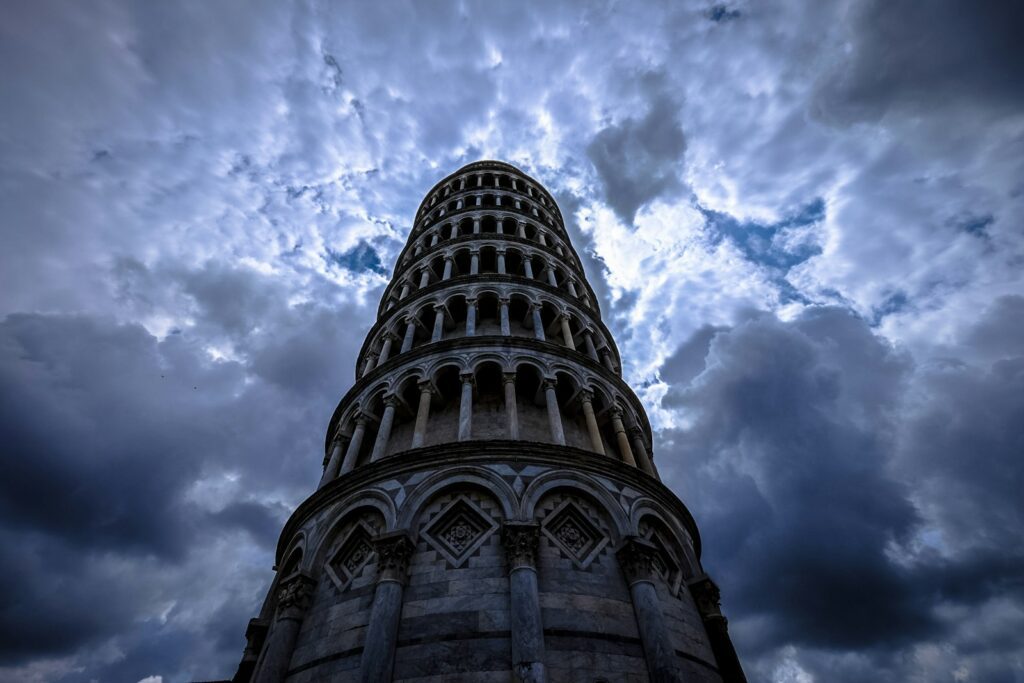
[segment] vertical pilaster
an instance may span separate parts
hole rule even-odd
[[[636,467],[637,465],[632,452],[622,419],[622,411],[618,406],[614,406],[611,410],[611,420],[614,432],[616,436],[618,448],[623,462]]]
[[[404,588],[407,578],[409,561],[415,548],[406,531],[398,531],[378,536],[374,543],[377,559],[378,578],[373,600],[370,619],[366,632],[359,679],[363,683],[391,683],[398,630],[402,608]]]
[[[539,596],[537,569],[537,551],[539,543],[539,524],[527,522],[506,522],[502,529],[502,541],[505,548],[509,569],[510,597],[510,621],[512,668],[513,680],[519,683],[544,683],[547,679],[544,661],[544,638]]]
[[[397,397],[393,395],[387,395],[384,400],[384,409],[382,418],[379,427],[376,439],[370,458],[370,463],[375,462],[382,458],[386,452],[393,424],[395,411],[398,403]]]
[[[273,622],[270,628],[263,651],[252,679],[254,683],[279,683],[285,679],[303,618],[312,600],[315,581],[305,573],[297,573],[282,579],[278,589],[278,600]]]
[[[360,412],[355,419],[355,428],[352,436],[349,442],[341,469],[340,474],[345,474],[353,470],[365,435],[368,418]]]
[[[548,419],[552,438],[554,442],[560,445],[565,445],[565,439],[555,387],[557,383],[555,379],[546,377],[543,381]]]
[[[655,578],[654,559],[658,550],[652,543],[638,537],[628,537],[616,553],[626,580],[629,586],[639,633],[652,683],[677,683],[683,680],[675,664],[675,655],[663,616],[654,582]]]
[[[477,299],[473,298],[467,298],[466,302],[467,310],[466,326],[465,331],[465,336],[470,337],[476,334],[477,305],[478,305]]]
[[[510,328],[509,307],[510,302],[508,298],[501,298],[499,301],[499,310],[501,334],[504,336],[510,336],[511,334]]]
[[[589,390],[585,389],[580,392],[580,400],[592,448],[595,452],[605,456],[603,444],[593,407],[593,392]]]
[[[515,384],[516,376],[515,372],[503,373],[504,397],[504,402],[506,410],[508,438],[512,440],[519,440],[519,435],[516,394]]]
[[[460,407],[458,429],[458,440],[463,441],[471,439],[472,428],[473,373],[461,373],[460,378],[462,383],[461,388]]]
[[[411,444],[411,448],[417,448],[424,445],[429,415],[430,408],[433,392],[429,380],[424,380],[418,383],[420,391],[419,401],[414,426],[414,432]]]
[[[702,619],[724,683],[746,683],[746,679],[728,632],[727,619],[722,615],[720,607],[720,593],[716,584],[705,574],[691,581],[688,585]]]

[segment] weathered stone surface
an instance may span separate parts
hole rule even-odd
[[[700,537],[689,513],[651,467],[650,427],[641,403],[619,375],[620,359],[553,200],[537,182],[505,163],[481,162],[462,169],[434,187],[415,216],[413,230],[359,357],[356,381],[329,421],[319,488],[292,514],[280,538],[277,559],[282,572],[253,627],[236,681],[556,682],[743,681],[713,586],[700,568]]]

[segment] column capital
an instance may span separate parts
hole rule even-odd
[[[612,417],[621,420],[624,414],[622,409],[619,405],[615,404],[610,409],[610,413]]]
[[[499,300],[499,304],[506,305],[506,306],[510,304],[510,297],[499,297],[498,302]]]
[[[459,376],[462,383],[465,384],[475,385],[475,376],[473,372],[463,372],[459,374]]]
[[[502,375],[503,379],[503,383],[507,384],[510,383],[514,383],[516,380],[516,372],[503,372]]]
[[[417,382],[417,386],[421,393],[428,392],[432,395],[435,393],[432,382],[428,379],[424,379]]]
[[[370,418],[365,412],[360,411],[355,414],[354,419],[357,426],[364,426],[368,423]]]
[[[554,389],[557,385],[557,378],[551,377],[544,377],[542,380],[542,385],[545,390],[550,389]]]
[[[578,393],[580,398],[581,402],[592,402],[594,397],[594,391],[588,388],[581,388]]]
[[[442,259],[445,261],[453,261],[454,259],[454,255],[449,252],[442,255]]]
[[[525,568],[536,569],[537,553],[539,545],[539,524],[532,522],[505,522],[502,527],[501,540],[505,548],[510,572],[518,568]]]
[[[643,581],[652,582],[655,576],[655,558],[658,552],[657,546],[643,538],[636,536],[630,536],[625,539],[620,547],[616,552],[616,556],[624,573],[627,583],[631,584]]]
[[[706,573],[688,582],[688,587],[694,599],[699,612],[704,619],[720,619],[724,621],[725,617],[721,614],[720,601],[720,590]]]
[[[476,307],[478,304],[478,297],[474,296],[466,296],[466,305]]]
[[[374,546],[377,556],[378,583],[385,581],[393,581],[403,584],[407,578],[408,564],[415,548],[406,531],[402,530],[378,535],[374,540]]]
[[[300,619],[311,604],[313,593],[316,583],[314,579],[305,573],[298,572],[282,579],[278,588],[278,597],[276,619]]]
[[[480,252],[480,248],[478,247],[473,247],[469,249],[471,256],[476,255],[474,256],[479,256]]]
[[[504,256],[507,252],[507,248],[505,247],[496,247],[495,250],[496,254],[499,255]]]
[[[446,308],[446,304],[442,302],[438,303],[432,304],[433,309],[435,312],[444,310]]]
[[[392,393],[390,394],[386,394],[383,398],[383,402],[386,407],[396,407],[401,403],[400,399],[397,394]]]

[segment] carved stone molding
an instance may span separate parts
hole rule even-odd
[[[277,609],[277,619],[301,619],[311,603],[316,583],[313,578],[303,573],[298,572],[282,580],[279,586]]]
[[[725,621],[724,617],[721,612],[719,587],[705,574],[689,582],[689,587],[699,612],[704,620],[716,619]]]
[[[536,568],[540,534],[540,527],[537,523],[529,522],[506,522],[502,529],[502,542],[506,551],[510,571],[519,568]]]
[[[632,584],[641,581],[653,582],[656,575],[656,561],[659,550],[653,543],[639,537],[627,537],[616,554],[628,584]]]
[[[409,561],[415,549],[414,545],[405,531],[398,531],[380,535],[375,539],[374,544],[377,555],[378,581],[395,581],[404,584],[407,577]]]

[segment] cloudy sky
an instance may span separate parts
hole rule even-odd
[[[244,628],[265,594],[280,526],[318,481],[326,420],[352,380],[354,358],[422,195],[441,177],[477,158],[507,159],[554,192],[622,352],[627,378],[645,402],[656,430],[655,456],[666,481],[691,508],[703,532],[706,567],[721,585],[734,639],[752,682],[1024,682],[1024,11],[1018,1],[767,1],[639,3],[157,2],[10,0],[0,10],[0,558],[0,681],[180,681],[231,676],[242,651]]]

